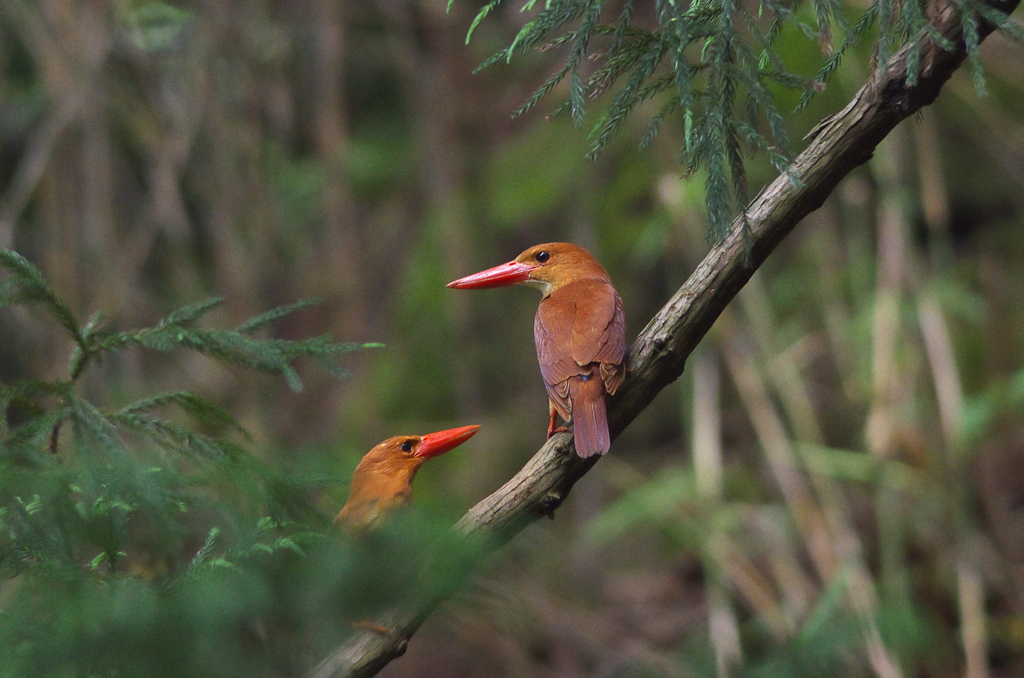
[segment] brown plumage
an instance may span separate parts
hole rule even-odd
[[[416,473],[425,461],[455,448],[475,434],[479,426],[471,425],[419,436],[397,436],[381,442],[366,454],[355,469],[348,499],[334,520],[352,533],[375,529],[395,510],[411,503],[412,496],[411,485]]]
[[[584,249],[568,243],[546,243],[529,248],[512,261],[449,283],[448,288],[476,289],[518,284],[540,287],[543,296],[535,318],[534,334],[540,368],[549,398],[551,414],[547,437],[555,433],[556,414],[566,421],[573,420],[576,449],[581,458],[604,453],[609,449],[610,441],[604,395],[614,393],[622,380],[625,351],[625,318],[621,300],[604,268]]]

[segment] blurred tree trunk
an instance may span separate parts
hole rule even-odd
[[[322,193],[323,221],[322,242],[312,250],[314,258],[313,269],[325,272],[330,281],[329,286],[337,296],[337,305],[345,310],[346,327],[340,329],[345,336],[367,337],[370,325],[365,305],[371,297],[365,288],[368,277],[365,269],[367,244],[362,241],[360,223],[345,165],[348,149],[348,124],[344,97],[346,40],[346,3],[329,0],[309,0],[309,28],[313,37],[313,59],[311,90],[314,147],[326,170],[326,184]]]

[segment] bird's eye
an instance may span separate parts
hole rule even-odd
[[[401,444],[401,450],[405,452],[410,452],[412,449],[412,442],[410,441],[406,441]]]
[[[544,263],[550,259],[550,253],[546,251],[541,251],[536,254],[535,257],[536,260],[541,263]]]

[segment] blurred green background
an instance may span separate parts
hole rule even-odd
[[[582,127],[549,115],[564,91],[515,121],[508,116],[562,63],[557,49],[473,73],[479,62],[510,42],[528,17],[511,4],[493,12],[465,42],[478,2],[321,0],[164,3],[5,0],[0,7],[0,243],[35,263],[81,318],[101,310],[122,329],[152,324],[174,306],[224,295],[212,322],[226,327],[281,304],[316,295],[326,303],[288,318],[276,331],[288,338],[330,333],[338,340],[387,344],[343,359],[352,377],[342,382],[300,361],[304,389],[296,394],[280,379],[215,365],[202,356],[125,352],[103,362],[80,387],[97,405],[116,406],[147,393],[189,389],[231,411],[254,436],[250,448],[281,473],[333,475],[345,481],[361,455],[382,438],[475,423],[483,426],[472,442],[424,467],[414,488],[418,508],[450,521],[505,482],[544,441],[547,406],[531,339],[536,293],[517,289],[468,293],[444,289],[447,281],[504,261],[537,242],[569,240],[589,249],[605,264],[624,301],[632,339],[707,252],[702,176],[684,180],[676,159],[682,125],[668,123],[648,152],[636,148],[655,109],[640,108],[608,150],[587,162],[587,131],[607,101],[594,100]],[[785,241],[718,322],[678,380],[639,417],[551,520],[533,526],[496,554],[460,594],[433,616],[384,676],[712,676],[1024,676],[1024,212],[1024,86],[1021,48],[996,34],[982,48],[986,96],[963,68],[924,113],[902,125]],[[11,308],[0,317],[0,381],[58,378],[66,369],[70,343],[38,315]],[[871,72],[871,44],[852,50],[826,90],[786,122],[797,141],[820,119],[840,109]],[[793,70],[811,77],[823,58],[796,30],[780,44]],[[329,517],[345,499],[343,482],[309,497]],[[775,176],[763,157],[749,164],[752,194]],[[784,111],[799,95],[779,91]]]

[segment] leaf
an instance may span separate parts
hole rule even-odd
[[[215,526],[210,529],[203,544],[193,557],[187,568],[187,575],[192,575],[203,565],[207,563],[215,541],[221,529]]]
[[[49,287],[40,271],[26,259],[16,252],[0,248],[0,265],[12,272],[18,292],[10,292],[10,287],[5,285],[4,304],[17,303],[40,303],[48,309],[72,338],[77,342],[82,341],[77,320],[64,301]]]
[[[318,298],[308,298],[289,305],[281,306],[270,310],[247,321],[238,327],[236,331],[242,334],[251,334],[257,330],[261,329],[291,314],[323,303],[322,299]]]
[[[486,16],[498,6],[501,4],[502,0],[493,0],[481,8],[471,23],[467,31],[465,42],[468,45],[476,29]],[[449,10],[453,0],[449,0]]]
[[[163,326],[182,326],[191,324],[207,313],[223,304],[225,298],[219,297],[215,297],[197,303],[184,306],[177,309],[168,314],[165,318],[158,323],[158,327]]]
[[[219,432],[229,428],[244,434],[248,437],[248,434],[238,421],[228,412],[211,401],[194,394],[186,392],[174,392],[147,398],[125,407],[121,412],[125,414],[132,414],[145,412],[168,404],[177,406],[183,411],[189,414],[202,424]]]

